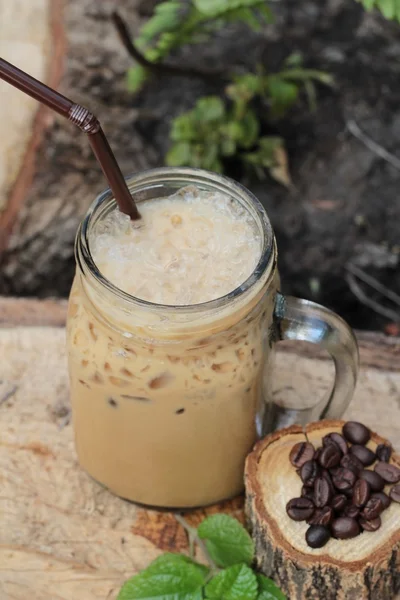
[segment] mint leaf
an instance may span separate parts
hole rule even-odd
[[[226,569],[217,574],[207,585],[205,589],[206,598],[213,600],[256,600],[258,587],[256,575],[249,567],[243,564],[237,564]]]
[[[172,567],[177,564],[185,563],[185,564],[193,566],[198,570],[206,577],[209,572],[209,568],[205,565],[198,563],[187,556],[182,554],[172,553],[164,553],[158,557],[147,567],[146,571],[151,572],[159,572],[160,568],[164,568],[165,565],[172,565]]]
[[[257,575],[257,579],[259,587],[259,593],[256,600],[286,600],[286,597],[283,593],[272,580],[268,578],[263,575]]]
[[[168,553],[160,556],[150,564],[148,568],[125,582],[116,600],[202,600],[202,591],[208,571],[207,567],[196,563],[186,556]]]
[[[221,514],[215,514],[205,519],[198,527],[198,536],[205,541],[207,549],[213,561],[220,567],[228,567],[240,563],[251,564],[254,557],[254,544],[249,534],[243,526],[235,519],[229,515]]]

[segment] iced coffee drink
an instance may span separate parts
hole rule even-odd
[[[74,429],[79,462],[93,478],[121,497],[151,506],[179,508],[207,505],[235,495],[243,489],[243,469],[246,456],[258,436],[295,422],[303,424],[321,417],[340,418],[352,397],[357,373],[357,346],[350,328],[336,315],[318,304],[282,295],[278,290],[277,257],[273,233],[264,208],[250,192],[232,180],[204,171],[185,168],[162,168],[138,174],[128,180],[130,191],[138,204],[142,219],[135,223],[118,213],[110,190],[98,196],[79,228],[76,241],[77,271],[70,298],[68,324],[69,365]],[[302,403],[284,407],[269,391],[271,359],[275,342],[281,339],[302,339],[319,345],[334,356],[336,371],[334,387],[323,403],[316,394],[315,406],[305,408]]]
[[[249,282],[259,262],[265,244],[264,235],[254,215],[236,199],[224,193],[186,186],[168,197],[152,198],[140,204],[141,220],[133,223],[114,207],[95,222],[87,233],[87,244],[98,275],[90,275],[78,253],[78,270],[70,297],[68,335],[73,417],[79,461],[91,476],[121,497],[149,505],[168,507],[185,507],[205,505],[233,496],[242,490],[244,461],[256,438],[268,346],[266,322],[271,321],[273,303],[265,301],[266,271],[251,286]]]

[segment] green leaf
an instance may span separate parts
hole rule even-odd
[[[224,156],[232,156],[235,154],[237,147],[235,141],[231,137],[227,137],[222,139],[221,144],[221,154]]]
[[[247,565],[241,564],[237,564],[226,569],[217,574],[206,586],[205,590],[206,598],[213,600],[256,600],[257,596],[258,585],[256,575]]]
[[[183,563],[189,565],[194,566],[198,570],[206,577],[209,572],[209,568],[205,565],[198,563],[192,559],[188,556],[182,554],[172,553],[164,553],[155,559],[149,566],[146,570],[154,571],[158,571],[160,567],[164,568],[165,565],[172,566]]]
[[[246,73],[235,77],[233,83],[227,86],[226,90],[227,96],[234,100],[242,100],[248,102],[257,94],[261,93],[264,83],[264,78],[262,75],[250,73]]]
[[[286,58],[284,62],[285,66],[289,68],[296,67],[301,67],[303,63],[303,57],[301,53],[299,52],[295,52],[286,57]]]
[[[358,0],[359,2],[363,2],[362,3],[368,12],[374,8],[375,2],[377,0]]]
[[[183,141],[174,143],[166,155],[166,164],[169,166],[187,166],[190,162],[191,152],[191,148],[190,143],[185,141]]]
[[[136,92],[140,90],[143,85],[148,78],[148,72],[145,68],[138,64],[137,66],[130,68],[127,73],[127,86],[130,92]]]
[[[137,575],[126,581],[119,593],[117,600],[200,600],[202,596],[202,587],[204,586],[208,570],[203,566],[196,563],[187,557],[179,554],[164,554],[151,563],[149,567]]]
[[[224,116],[225,112],[225,106],[221,98],[217,96],[211,96],[205,97],[199,99],[195,107],[195,116],[200,120],[207,122],[214,121],[220,119]]]
[[[361,2],[366,10],[369,11],[376,7],[382,13],[385,18],[390,19],[395,19],[400,21],[400,0],[358,0],[358,2]]]
[[[267,81],[267,88],[270,100],[270,109],[273,117],[282,117],[295,102],[297,100],[299,93],[299,87],[294,83],[285,81],[278,76],[270,76]]]
[[[240,141],[241,145],[245,148],[249,148],[253,146],[259,136],[260,126],[258,119],[254,111],[249,109],[246,113],[240,124],[242,129],[242,136]]]
[[[240,142],[243,136],[243,132],[242,128],[241,123],[232,118],[232,120],[230,120],[225,124],[221,128],[223,135],[227,137],[236,142]]]
[[[266,168],[272,168],[276,163],[275,154],[278,148],[282,146],[283,142],[282,138],[271,136],[266,136],[259,139],[258,147],[255,151],[244,153],[242,156],[248,163]]]
[[[198,136],[198,132],[195,125],[195,121],[193,117],[192,111],[180,115],[172,121],[172,125],[170,133],[170,139],[174,141],[192,141],[196,140]]]
[[[257,140],[259,133],[260,125],[257,117],[253,110],[248,109],[241,120],[236,120],[233,115],[231,119],[221,126],[221,132],[223,135],[223,139],[221,143],[228,139],[243,148],[249,148],[254,145]]]
[[[219,148],[217,143],[208,143],[203,146],[202,168],[209,170],[213,170],[218,161]]]
[[[378,5],[384,17],[388,19],[392,19],[395,17],[396,11],[396,1],[394,0],[380,0]]]
[[[258,177],[262,180],[265,168],[267,169],[272,177],[281,184],[289,188],[292,184],[289,169],[287,155],[282,138],[271,136],[259,138],[259,147],[253,152],[243,153],[241,156],[244,161],[254,168]]]
[[[334,86],[334,79],[332,75],[328,73],[315,69],[299,68],[294,67],[289,69],[281,71],[274,76],[271,76],[283,80],[298,82],[303,82],[307,80],[314,80],[329,86]]]
[[[250,8],[241,8],[239,13],[239,9],[235,16],[235,20],[240,20],[244,23],[251,29],[257,32],[261,30],[262,24],[256,13]],[[232,21],[232,18],[228,19]]]
[[[181,3],[175,0],[167,0],[169,1],[159,3],[155,8],[153,16],[144,24],[136,41],[138,47],[142,48],[159,35],[168,31],[175,30],[181,21],[180,15]]]
[[[257,579],[259,587],[259,593],[256,600],[286,600],[286,597],[277,585],[270,579],[264,576],[265,575],[258,574]]]
[[[240,563],[252,564],[254,556],[254,544],[249,534],[243,526],[235,519],[229,515],[221,514],[215,514],[205,519],[198,528],[198,534],[200,538],[205,540],[207,549],[211,557],[218,566],[226,567]]]
[[[215,16],[219,15],[243,8],[263,9],[267,5],[266,0],[193,0],[195,7],[202,13],[208,16]]]

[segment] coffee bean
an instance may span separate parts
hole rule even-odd
[[[320,476],[316,478],[314,486],[314,503],[316,507],[321,508],[328,504],[332,496],[332,492],[329,484],[326,478]]]
[[[369,483],[363,479],[358,479],[355,484],[353,489],[353,493],[352,500],[355,506],[360,508],[364,506],[367,502],[370,496],[371,491]]]
[[[322,447],[320,447],[316,449],[314,455],[313,459],[317,462],[319,461],[319,457],[322,450]]]
[[[400,484],[397,484],[391,488],[389,495],[391,500],[400,503]]]
[[[342,494],[344,494],[349,501],[352,502],[353,491],[353,487],[350,487],[350,488],[342,490],[340,490]]]
[[[367,520],[372,520],[378,517],[382,513],[384,509],[382,501],[378,498],[371,497],[367,502],[361,513],[363,518]]]
[[[331,491],[331,496],[335,495],[336,491],[334,487],[330,473],[327,469],[323,469],[321,473],[321,475],[328,483],[329,487]]]
[[[367,520],[363,518],[359,518],[359,524],[361,525],[362,529],[366,531],[371,532],[377,531],[380,528],[381,524],[381,519],[379,516],[376,518],[371,520]]]
[[[355,519],[359,516],[360,512],[359,508],[353,505],[349,505],[344,508],[344,509],[342,513],[343,516],[348,517]]]
[[[365,446],[355,444],[350,449],[350,453],[358,458],[364,466],[369,466],[373,464],[376,460],[376,456],[374,452]]]
[[[308,524],[313,525],[321,525],[328,526],[332,522],[334,514],[332,507],[326,506],[322,508],[317,508],[314,513],[307,521]]]
[[[320,525],[311,525],[307,531],[305,536],[308,546],[312,548],[321,548],[327,543],[331,536],[328,527]]]
[[[316,524],[327,526],[333,521],[334,514],[332,508],[328,506],[326,506],[321,509],[321,513],[319,517],[319,523]]]
[[[342,435],[338,433],[334,432],[331,433],[326,435],[322,440],[323,446],[326,446],[330,444],[336,444],[341,451],[344,456],[348,453],[348,447],[346,441]]]
[[[358,444],[365,445],[369,441],[370,437],[370,431],[367,427],[362,424],[358,422],[352,421],[348,421],[343,427],[343,435],[345,439],[353,444]]]
[[[349,454],[345,455],[341,460],[341,466],[352,471],[357,475],[363,471],[364,470],[364,466],[362,462],[354,455],[349,453]]]
[[[349,517],[339,517],[332,522],[331,528],[333,536],[339,539],[348,539],[356,537],[360,532],[360,528],[358,523],[356,520]]]
[[[389,496],[383,492],[377,492],[373,494],[372,494],[371,498],[379,498],[382,502],[384,510],[388,508],[390,506],[391,502],[391,500]]]
[[[369,470],[364,470],[359,474],[359,478],[366,480],[370,484],[371,491],[376,492],[382,491],[384,487],[385,482],[381,476],[377,473],[373,471]]]
[[[303,485],[301,491],[301,497],[303,497],[311,499],[313,502],[314,500],[314,489],[311,487],[310,487]]]
[[[342,491],[346,490],[350,490],[354,485],[357,478],[354,472],[348,469],[341,467],[334,473],[332,478],[335,488]]]
[[[320,517],[322,513],[322,509],[321,508],[317,508],[313,511],[315,512],[306,520],[307,524],[313,525],[318,524],[319,524],[319,517]]]
[[[314,486],[315,480],[319,474],[320,470],[318,465],[315,460],[310,460],[305,462],[301,468],[300,476],[304,484],[310,487]]]
[[[338,512],[342,511],[347,504],[348,501],[345,495],[341,494],[337,494],[332,498],[331,503],[331,507],[332,507],[334,511]]]
[[[376,451],[376,455],[379,461],[385,462],[389,462],[392,452],[392,447],[388,445],[384,444],[379,444],[377,447]]]
[[[297,468],[301,468],[306,461],[313,459],[315,451],[314,447],[311,443],[307,442],[300,442],[295,444],[290,452],[289,459],[292,465]]]
[[[322,467],[329,469],[339,465],[342,457],[342,453],[336,444],[329,444],[323,448],[319,457],[319,462]]]
[[[311,517],[315,509],[313,502],[310,499],[302,497],[304,498],[293,498],[287,503],[286,508],[287,513],[292,520],[298,521],[302,521],[306,520]]]
[[[378,462],[375,466],[375,472],[382,477],[383,480],[389,483],[398,483],[400,480],[400,469],[396,465],[383,462]]]

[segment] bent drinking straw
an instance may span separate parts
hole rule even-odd
[[[140,214],[132,197],[106,137],[97,118],[86,108],[73,102],[58,92],[32,77],[0,57],[0,78],[47,106],[79,127],[82,131],[88,135],[89,142],[106,178],[121,212],[129,215],[132,220],[140,219]]]

